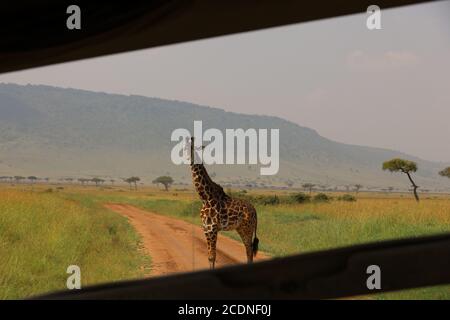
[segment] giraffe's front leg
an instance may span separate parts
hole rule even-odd
[[[207,243],[208,254],[208,258],[210,266],[210,269],[214,269],[215,267],[216,253],[216,247],[218,230],[217,226],[204,226],[204,231]]]

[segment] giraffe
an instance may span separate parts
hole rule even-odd
[[[193,183],[196,190],[202,202],[202,206],[200,214],[203,230],[207,241],[208,257],[210,268],[214,270],[216,258],[216,248],[218,232],[225,231],[236,230],[241,238],[246,250],[247,263],[253,262],[253,258],[257,253],[259,240],[256,235],[257,225],[257,214],[254,206],[247,201],[233,198],[226,194],[221,186],[213,181],[208,174],[203,163],[195,163],[194,159],[197,155],[194,148],[194,138],[191,136],[190,145],[190,165]]]

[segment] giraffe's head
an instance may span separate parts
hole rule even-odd
[[[201,163],[200,158],[198,152],[201,152],[205,147],[206,146],[197,147],[196,149],[194,141],[194,137],[186,137],[184,151],[185,155],[192,165],[193,163],[194,165],[194,159],[196,159],[195,163]]]

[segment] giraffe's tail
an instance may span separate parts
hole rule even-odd
[[[254,258],[257,254],[258,250],[259,239],[258,239],[256,234],[257,228],[257,219],[254,220],[256,220],[255,223],[255,234],[252,245],[252,251]]]
[[[253,241],[252,248],[253,256],[256,256],[258,251],[258,249],[259,239],[255,236],[254,240]]]

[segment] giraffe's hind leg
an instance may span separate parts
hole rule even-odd
[[[204,233],[206,238],[207,244],[208,254],[208,258],[210,266],[210,269],[214,269],[215,267],[216,253],[216,249],[217,239],[218,229],[215,225],[210,228],[205,228],[205,229]]]
[[[254,227],[249,224],[245,224],[247,225],[241,225],[241,226],[237,228],[237,233],[238,232],[242,240],[246,250],[247,259],[247,263],[252,263],[253,261],[253,248],[252,244],[253,240],[253,235]]]

